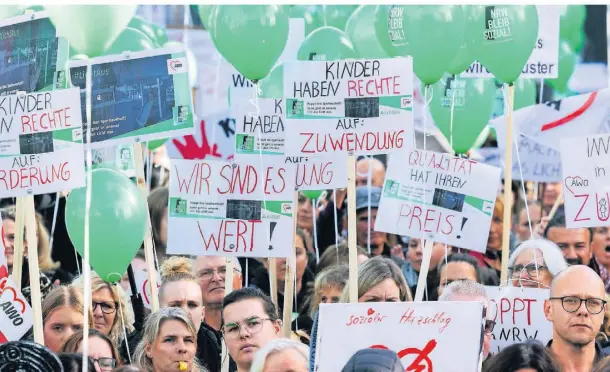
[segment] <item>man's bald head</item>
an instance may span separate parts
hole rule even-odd
[[[593,289],[599,289],[601,298],[603,298],[605,294],[605,289],[603,281],[597,273],[586,265],[572,265],[555,276],[551,282],[550,293],[551,297],[562,295],[560,292],[562,292],[566,286],[570,285],[570,287],[581,287]]]
[[[383,184],[385,177],[386,170],[384,164],[380,160],[370,157],[372,158],[364,158],[360,160],[356,163],[356,186],[367,186],[369,169],[369,166],[372,166],[371,177],[371,183],[372,187],[383,187]]]

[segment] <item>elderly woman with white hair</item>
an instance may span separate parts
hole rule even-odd
[[[510,257],[508,265],[510,279],[508,285],[532,288],[549,288],[552,280],[555,276],[568,267],[561,250],[556,244],[546,239],[531,239],[520,243]]]
[[[285,338],[279,338],[269,342],[261,349],[256,354],[251,365],[250,372],[294,371],[297,372],[307,372],[309,360],[309,347],[300,342]]]

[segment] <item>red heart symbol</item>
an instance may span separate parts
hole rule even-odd
[[[13,298],[11,302],[17,303],[21,305],[21,313],[23,314],[25,312],[26,308],[25,302],[23,300],[19,299],[17,293],[15,289],[9,286],[6,286],[2,292],[2,293],[10,291],[13,295]]]
[[[368,315],[370,316],[375,313],[375,310],[371,308],[369,308],[367,312]]]
[[[574,177],[570,176],[569,176],[565,178],[564,183],[565,186],[567,190],[568,190],[573,194],[571,195],[575,195],[574,191],[570,188],[569,184],[571,184],[575,181],[579,180],[582,183],[584,180],[579,176]]]

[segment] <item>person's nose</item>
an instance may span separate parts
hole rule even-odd
[[[96,306],[94,304],[95,308],[93,311],[93,313],[94,317],[98,318],[103,317],[103,313],[100,305]]]
[[[177,344],[177,350],[178,354],[184,354],[188,351],[187,350],[186,344],[184,340],[180,340]]]
[[[577,316],[589,317],[589,312],[587,308],[586,307],[586,303],[585,301],[581,301],[581,303],[577,311]]]
[[[223,278],[221,276],[219,271],[217,270],[215,270],[212,272],[212,276],[211,280],[217,282],[223,280]]]
[[[564,255],[566,259],[576,259],[577,257],[576,251],[575,251],[574,247],[571,246],[564,250]]]

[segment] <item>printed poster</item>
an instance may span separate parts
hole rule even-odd
[[[0,198],[52,193],[85,186],[84,157],[82,138],[82,123],[79,107],[80,103],[78,89],[67,89],[45,92],[0,96]]]
[[[490,354],[496,354],[506,347],[516,343],[521,343],[533,339],[546,345],[553,337],[552,323],[547,320],[544,314],[544,301],[549,298],[549,289],[485,286],[489,301],[488,319],[496,322],[492,336]]]
[[[68,58],[68,45],[65,39],[57,38],[55,29],[46,12],[37,12],[6,19],[0,21],[0,95],[8,95],[20,92],[31,92],[48,91],[65,88],[66,78],[64,68]]]
[[[294,168],[286,165],[281,157],[276,159],[270,158],[264,162],[258,161],[235,163],[211,160],[172,160],[169,187],[168,254],[213,255],[244,257],[288,257],[293,251],[292,236],[293,226]]]
[[[91,150],[92,154],[92,169],[104,169],[102,168],[117,170],[129,178],[136,178],[137,176],[135,161],[135,157],[133,153],[133,145],[116,145],[118,146],[93,149]]]
[[[500,169],[479,163],[471,159],[456,157],[448,154],[416,150],[412,150],[401,156],[390,157],[374,230],[425,239],[479,252],[485,252],[495,202],[500,183]]]
[[[114,55],[89,59],[91,76],[83,76],[82,61],[70,65],[77,70],[71,71],[72,83],[80,88],[86,99],[87,80],[91,80],[91,138],[92,148],[106,147],[114,145],[159,139],[180,135],[190,134],[194,133],[194,120],[186,54],[183,50],[172,48],[160,48],[155,50],[132,53],[128,55]],[[84,130],[88,129],[85,122]]]
[[[321,61],[289,61],[284,64],[284,91],[286,99],[286,156],[329,156],[338,153],[347,153],[352,152],[356,155],[367,155],[395,152],[403,148],[411,148],[414,142],[413,121],[413,84],[412,61],[411,57],[399,57],[388,59]]]
[[[561,140],[561,151],[563,183],[563,193],[565,204],[566,222],[567,228],[576,228],[606,226],[610,225],[609,219],[610,215],[609,207],[610,197],[610,133],[585,137],[565,138]]]
[[[390,349],[397,353],[406,371],[431,372],[435,371],[452,372],[479,371],[482,360],[482,337],[485,321],[485,312],[483,302],[418,302],[398,303],[387,302],[383,303],[320,304],[317,343],[315,361],[315,370],[319,372],[332,372],[341,371],[351,356],[361,349],[370,348]]]
[[[559,51],[559,33],[561,5],[537,5],[538,19],[539,28],[537,40],[531,55],[523,69],[520,76],[524,78],[541,79],[557,78],[559,67],[558,59]],[[490,5],[485,7],[485,13],[486,26],[484,30],[485,36],[490,38],[499,37],[507,39],[511,37],[511,27],[506,8],[499,5]],[[460,74],[461,77],[470,78],[490,78],[494,76],[481,64],[476,60],[466,71]]]
[[[2,278],[0,281],[0,314],[0,344],[7,342],[20,340],[29,330],[33,325],[33,312],[28,302],[19,290],[15,289],[15,284],[11,278]]]

